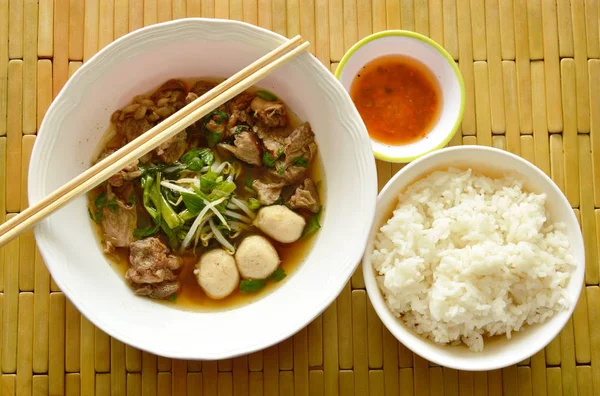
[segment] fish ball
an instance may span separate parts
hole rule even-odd
[[[256,227],[275,240],[282,243],[291,243],[297,241],[301,236],[306,223],[303,217],[283,205],[265,206],[259,210],[254,223]]]
[[[252,235],[244,239],[240,244],[235,254],[235,259],[242,278],[247,279],[262,279],[266,278],[274,272],[279,265],[280,261],[277,251],[274,247],[265,237],[257,235]]]
[[[210,298],[215,299],[221,299],[226,297],[232,293],[238,286],[240,278],[235,259],[223,249],[214,249],[202,255],[194,271],[199,285]]]

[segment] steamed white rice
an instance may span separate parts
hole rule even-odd
[[[521,181],[509,177],[493,179],[468,170],[449,169],[435,172],[415,183],[399,196],[399,202],[391,218],[377,233],[372,259],[380,287],[390,310],[418,333],[440,343],[465,344],[474,351],[482,351],[484,342],[483,336],[503,334],[510,338],[511,332],[520,330],[524,325],[544,322],[556,313],[569,307],[573,302],[568,299],[565,289],[575,265],[563,224],[549,224],[545,207],[546,194],[535,194],[524,191]]]

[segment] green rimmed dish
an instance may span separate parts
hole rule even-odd
[[[463,117],[465,101],[465,92],[464,81],[456,63],[444,48],[434,41],[425,36],[411,31],[399,30],[389,30],[376,33],[364,38],[351,47],[341,60],[335,74],[345,88],[349,92],[354,79],[364,66],[375,59],[389,55],[402,55],[411,57],[422,63],[433,73],[439,85],[441,96],[441,106],[439,118],[434,124],[424,138],[408,144],[398,145],[391,145],[383,143],[371,138],[373,152],[376,158],[387,162],[408,163],[423,155],[446,146],[455,134],[459,127]]]

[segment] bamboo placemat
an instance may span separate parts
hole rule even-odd
[[[533,162],[553,178],[565,192],[581,222],[587,251],[586,285],[574,314],[561,334],[545,350],[518,365],[491,372],[460,372],[430,364],[399,344],[381,324],[367,298],[360,272],[356,273],[337,300],[307,328],[275,347],[248,356],[216,362],[177,361],[143,353],[107,336],[82,317],[51,280],[30,232],[7,245],[0,256],[1,368],[0,395],[226,395],[444,395],[600,395],[600,275],[598,257],[600,245],[600,45],[599,0],[314,0],[0,0],[0,222],[26,207],[27,166],[37,130],[47,108],[70,75],[93,54],[119,36],[143,26],[187,16],[202,16],[243,20],[291,36],[300,33],[310,41],[316,57],[333,70],[344,53],[357,40],[375,31],[401,28],[425,33],[444,46],[459,63],[468,93],[463,125],[450,145],[479,144],[504,148]],[[401,166],[378,162],[380,188]]]

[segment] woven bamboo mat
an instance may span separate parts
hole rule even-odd
[[[264,351],[231,360],[200,362],[171,360],[143,353],[107,336],[82,317],[51,280],[30,232],[7,245],[0,256],[1,368],[0,395],[232,395],[493,395],[600,395],[600,276],[598,256],[600,245],[600,49],[599,0],[309,0],[0,0],[0,222],[27,206],[26,189],[27,165],[37,130],[47,108],[70,75],[93,54],[119,36],[143,26],[187,16],[219,17],[243,20],[290,36],[300,33],[309,40],[317,57],[333,70],[346,49],[362,37],[378,30],[401,28],[425,33],[443,45],[459,63],[468,93],[462,128],[450,145],[479,144],[503,148],[527,158],[552,177],[565,192],[581,222],[587,251],[586,286],[572,318],[560,335],[545,350],[516,366],[491,372],[470,373],[438,367],[412,354],[383,328],[367,298],[361,274],[357,272],[338,298],[318,319],[290,339]],[[379,162],[378,182],[382,185],[401,167]]]

